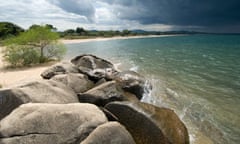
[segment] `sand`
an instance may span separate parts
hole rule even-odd
[[[68,40],[64,39],[60,40],[65,44],[78,43],[86,42],[97,41],[104,41],[111,40],[126,39],[130,39],[143,38],[147,38],[158,37],[162,37],[177,36],[175,35],[149,35],[145,36],[127,36],[121,37],[123,36],[118,36],[107,38],[103,38],[101,37],[97,38],[81,39],[74,39]]]
[[[41,79],[41,78],[40,74],[46,69],[50,66],[54,64],[52,63],[43,65],[27,68],[8,69],[5,68],[6,64],[3,61],[3,55],[1,51],[3,47],[0,47],[0,87],[4,87],[2,88],[14,86],[19,84],[20,83],[34,80]],[[128,39],[137,38],[156,37],[160,37],[173,36],[171,35],[157,35],[159,36],[153,35],[149,35],[147,36],[139,36],[121,37],[102,38],[87,39],[83,39],[65,40],[61,40],[64,44],[77,43],[87,42],[96,41],[103,41],[117,39]]]
[[[0,47],[0,87],[6,88],[4,87],[9,87],[17,85],[22,82],[25,82],[34,80],[41,79],[40,74],[52,64],[47,64],[39,66],[27,68],[19,68],[13,69],[5,68],[6,64],[3,61],[3,55],[1,51],[2,49],[2,47]]]

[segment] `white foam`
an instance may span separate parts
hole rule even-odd
[[[114,67],[117,71],[121,71],[120,69],[120,65],[121,67],[122,63],[116,63],[115,65],[114,63]]]
[[[132,71],[133,71],[137,72],[139,68],[138,66],[134,66],[129,69]]]

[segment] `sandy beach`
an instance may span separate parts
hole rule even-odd
[[[3,48],[4,47],[0,47],[0,86],[4,87],[8,87],[16,85],[19,83],[27,81],[31,81],[37,79],[41,79],[40,75],[41,73],[42,72],[50,66],[54,64],[53,63],[49,64],[46,64],[38,66],[27,68],[8,69],[5,68],[6,64],[3,61],[3,55],[1,51]],[[104,41],[111,40],[124,39],[143,38],[150,37],[148,38],[155,37],[160,37],[173,36],[171,35],[149,35],[147,36],[138,36],[120,37],[102,38],[84,39],[80,39],[66,40],[62,39],[61,41],[65,44],[76,43],[88,42],[95,41]]]
[[[50,64],[27,68],[19,68],[13,69],[5,68],[6,64],[3,61],[3,55],[1,51],[0,54],[0,85],[3,87],[8,87],[16,85],[21,82],[31,81],[32,80],[39,79],[41,78],[40,75],[42,71],[43,71],[50,66]],[[0,47],[0,52],[2,49],[2,47]]]
[[[125,37],[119,36],[111,37],[107,38],[101,37],[97,38],[81,39],[64,39],[60,40],[65,44],[78,43],[86,42],[97,41],[103,41],[112,40],[125,39],[129,39],[144,38],[149,38],[158,37],[162,37],[177,36],[175,35],[148,35],[146,36],[123,36]]]

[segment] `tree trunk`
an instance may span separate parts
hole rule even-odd
[[[44,52],[43,54],[44,47],[41,47],[40,50],[40,63],[43,63],[44,61]]]

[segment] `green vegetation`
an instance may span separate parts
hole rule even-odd
[[[59,40],[59,36],[58,33],[54,32],[53,31],[52,27],[48,25],[42,26],[36,25],[32,25],[30,29],[25,32],[21,33],[20,35],[6,40],[4,43],[6,47],[4,51],[4,59],[8,62],[14,67],[19,66],[27,66],[38,63],[43,63],[53,59],[57,59],[58,60],[62,58],[66,51],[66,49],[63,44],[59,43],[58,38]]]
[[[111,30],[107,31],[88,30],[83,29],[85,28],[77,27],[76,30],[72,29],[65,30],[64,32],[59,32],[61,37],[67,39],[84,39],[91,38],[102,37],[106,37],[123,36],[133,36],[138,34],[132,31],[126,30],[120,31],[116,30],[116,31]]]
[[[20,27],[14,24],[7,22],[0,22],[0,40],[4,40],[4,39],[19,35],[21,32],[25,32],[23,31],[25,30]]]

